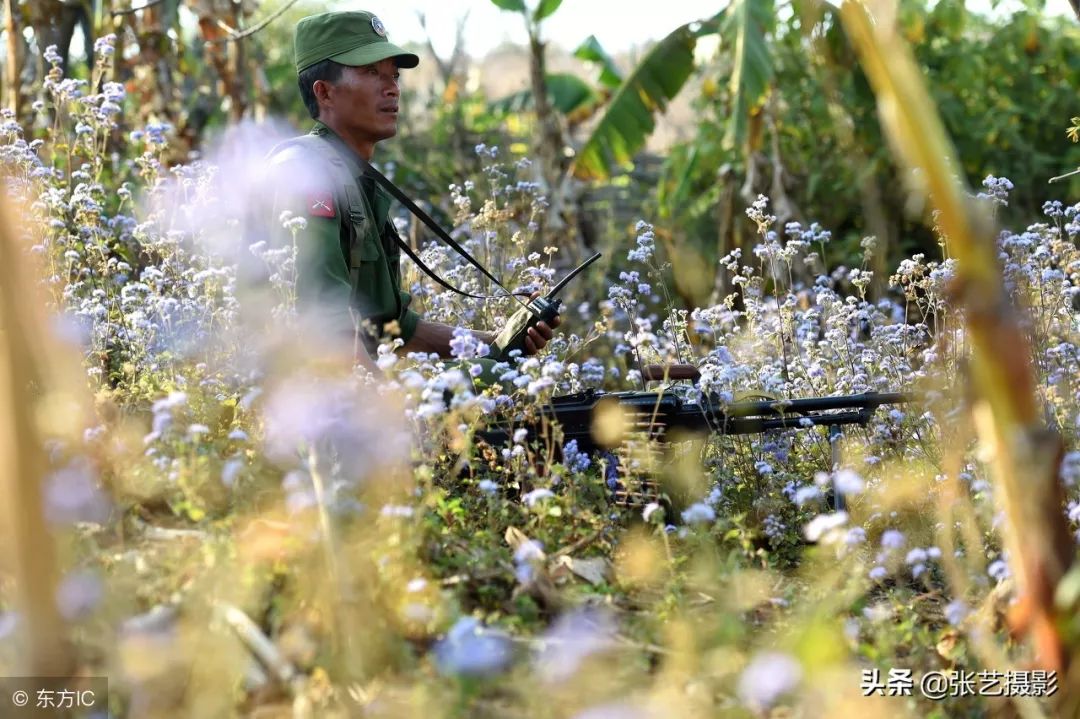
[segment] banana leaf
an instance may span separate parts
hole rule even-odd
[[[619,87],[623,83],[623,78],[611,57],[607,53],[600,44],[595,35],[591,35],[574,51],[574,56],[580,59],[597,64],[601,67],[600,83],[613,90]]]
[[[541,0],[534,14],[534,22],[539,22],[553,14],[558,9],[562,2],[562,0]]]
[[[549,100],[554,108],[565,117],[582,108],[600,101],[600,96],[582,79],[571,74],[552,73],[545,76]],[[507,114],[532,110],[534,106],[532,89],[526,89],[489,103],[489,111],[495,114]]]
[[[509,11],[525,13],[527,10],[523,0],[491,0],[492,3],[501,9]]]
[[[737,0],[722,29],[723,40],[733,46],[733,66],[730,81],[732,109],[724,139],[725,148],[730,148],[743,145],[747,141],[750,116],[759,110],[767,94],[773,75],[773,69],[767,38],[775,22],[775,14],[772,0]]]
[[[683,86],[694,68],[694,51],[702,23],[691,23],[678,28],[654,46],[616,92],[602,118],[576,157],[572,170],[573,174],[580,179],[607,179],[615,165],[628,165],[655,127],[654,114],[662,111]]]

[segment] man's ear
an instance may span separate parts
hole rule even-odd
[[[319,105],[322,106],[330,103],[330,94],[332,86],[327,82],[323,80],[318,80],[313,83],[312,90],[315,98]]]

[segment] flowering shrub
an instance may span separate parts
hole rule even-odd
[[[964,321],[949,299],[955,264],[918,255],[902,262],[882,297],[874,297],[868,239],[864,267],[828,266],[830,233],[817,225],[778,227],[763,196],[746,211],[759,229],[755,248],[722,259],[736,291],[713,308],[677,309],[668,294],[652,225],[640,221],[610,275],[567,288],[565,329],[544,354],[500,364],[501,385],[479,391],[467,366],[380,346],[374,361],[383,375],[328,370],[317,348],[297,347],[296,245],[304,240],[304,218],[282,216],[293,244],[241,243],[245,205],[224,165],[203,160],[168,168],[160,160],[173,129],[154,125],[122,134],[124,88],[96,74],[87,84],[63,78],[58,57],[45,55],[52,65],[36,130],[5,123],[0,156],[9,194],[22,206],[28,250],[40,259],[60,334],[79,346],[98,421],[77,440],[52,440],[44,489],[47,519],[71,548],[56,602],[76,631],[78,661],[114,677],[115,702],[137,714],[149,699],[204,716],[229,716],[288,695],[295,711],[317,715],[474,716],[484,714],[641,717],[714,715],[721,706],[758,714],[784,703],[816,716],[858,695],[861,670],[985,670],[967,637],[995,637],[1009,661],[1025,662],[1023,648],[1009,645],[999,622],[1012,585],[990,481],[959,395],[966,383]],[[645,446],[590,456],[573,442],[553,448],[518,429],[504,447],[486,447],[475,435],[489,416],[526,414],[553,395],[584,390],[637,388],[642,363],[692,361],[701,371],[699,384],[669,391],[733,401],[749,393],[796,397],[916,390],[925,400],[875,413],[869,425],[836,435],[808,427],[750,436],[685,436],[663,451]],[[1080,393],[1075,370],[1080,357],[1080,205],[1047,204],[1046,222],[997,238],[1010,293],[1025,306],[1046,416],[1070,449],[1061,469],[1072,527],[1080,523]],[[456,235],[514,291],[544,290],[561,274],[558,243],[533,251],[546,201],[527,176],[528,161],[504,162],[498,149],[481,145],[483,176],[449,187]],[[437,289],[410,268],[406,281],[425,317],[458,325],[497,330],[516,304],[510,298],[479,304]],[[468,292],[492,292],[482,275],[430,242],[420,252],[434,271]],[[616,504],[610,487],[631,477],[653,478],[667,495],[636,507]],[[0,662],[15,667],[15,591],[0,589]],[[485,357],[491,350],[469,333],[457,332],[450,346],[457,361]],[[949,715],[978,715],[984,700],[958,695],[943,704]],[[1011,182],[988,177],[982,198],[991,206],[1007,202]],[[245,285],[253,265],[265,291]]]

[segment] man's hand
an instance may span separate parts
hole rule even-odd
[[[534,355],[544,348],[552,338],[554,333],[553,330],[561,324],[561,317],[557,315],[553,319],[550,324],[542,321],[527,330],[524,346],[524,354],[528,356]],[[530,297],[530,301],[540,296],[540,292],[534,292]]]
[[[451,358],[450,340],[452,339],[454,330],[452,326],[420,319],[413,336],[403,347],[398,349],[397,353],[402,356],[410,352],[433,352],[444,358]],[[524,355],[529,356],[534,355],[544,348],[554,335],[554,329],[561,324],[561,318],[557,316],[549,323],[541,322],[528,329],[524,344]],[[482,341],[490,345],[494,343],[497,334],[491,332],[472,330],[473,334]],[[537,291],[529,299],[534,299],[541,294]]]

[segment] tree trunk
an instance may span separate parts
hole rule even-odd
[[[563,216],[567,201],[566,196],[569,190],[567,183],[566,170],[567,163],[564,153],[564,139],[559,117],[552,109],[546,90],[546,69],[545,48],[535,28],[530,28],[530,78],[537,123],[536,151],[538,156],[539,172],[549,204],[544,223],[554,231],[566,230],[568,226]],[[570,246],[575,264],[583,259],[584,251],[579,235]]]
[[[473,144],[469,140],[463,112],[463,105],[458,96],[465,85],[468,62],[465,46],[464,32],[469,16],[469,10],[457,22],[454,47],[449,60],[444,60],[436,51],[427,28],[426,17],[423,13],[418,13],[419,22],[426,35],[427,48],[431,56],[435,60],[443,86],[442,101],[445,106],[450,108],[452,133],[451,149],[459,166],[468,161]]]
[[[7,60],[4,79],[5,87],[4,105],[15,112],[16,118],[20,117],[20,81],[23,59],[21,43],[22,34],[17,14],[19,9],[17,0],[6,0],[5,5],[6,12],[5,29],[7,36]]]
[[[710,307],[719,304],[730,292],[730,282],[727,270],[719,265],[720,260],[737,246],[736,235],[737,231],[735,209],[735,173],[730,164],[724,164],[717,174],[717,181],[721,187],[720,196],[717,206],[717,236],[716,253],[717,269],[714,281],[714,289],[709,301]]]
[[[546,90],[546,69],[545,46],[535,33],[530,33],[530,77],[538,128],[537,150],[545,183],[552,189],[558,186],[562,173],[563,137],[558,121],[552,110]]]
[[[232,44],[231,65],[230,72],[233,82],[229,92],[232,106],[231,118],[235,122],[242,120],[248,109],[248,99],[247,86],[244,81],[246,60],[246,40],[237,38]],[[241,0],[233,0],[231,5],[232,13],[232,26],[239,32],[243,32],[244,14]]]
[[[88,70],[92,71],[95,58],[93,50],[95,37],[93,23],[94,3],[89,0],[81,0],[75,4],[62,3],[59,10],[58,37],[58,44],[64,63],[65,72],[69,72],[71,44],[76,30],[81,29],[84,37],[84,45],[86,49],[87,63]]]
[[[205,9],[204,13],[199,16],[198,23],[203,39],[206,43],[205,50],[220,79],[225,94],[230,100],[230,118],[235,121],[242,119],[246,111],[247,105],[246,88],[237,59],[243,56],[242,47],[243,39],[236,39],[225,43],[226,33],[219,24],[218,7],[216,3]],[[239,31],[238,22],[243,14],[242,8],[239,4],[230,2],[232,28]],[[230,53],[230,45],[234,46]]]

